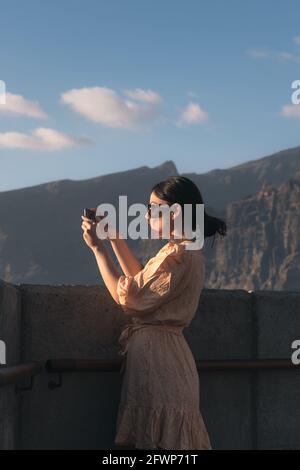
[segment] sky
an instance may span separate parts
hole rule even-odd
[[[291,103],[292,83],[300,78],[300,2],[295,0],[252,0],[248,2],[236,0],[62,0],[0,0],[0,110],[0,192],[63,179],[79,180],[144,166],[153,167],[172,159],[180,173],[191,172],[204,173],[216,168],[227,168],[300,144],[300,105]]]

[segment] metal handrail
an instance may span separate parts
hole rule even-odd
[[[196,365],[198,370],[212,371],[241,370],[283,369],[295,369],[300,370],[300,366],[294,365],[290,359],[281,359],[256,359],[208,360],[196,360]],[[57,358],[59,359],[49,359],[46,363],[46,370],[51,373],[75,372],[94,371],[116,371],[120,369],[121,363],[119,359],[98,359],[94,358],[80,359]]]
[[[28,387],[24,387],[16,386],[16,390],[28,390],[32,388],[33,378],[36,374],[40,373],[43,367],[43,363],[35,361],[28,363],[23,363],[11,366],[7,365],[0,365],[0,387],[11,385],[15,385],[21,380],[25,378],[30,378],[30,384]]]
[[[290,359],[283,358],[281,359],[277,358],[275,359],[245,359],[223,360],[210,360],[196,361],[197,368],[200,370],[216,371],[246,370],[244,371],[255,370],[282,369],[296,369],[300,371],[300,366],[294,365]]]
[[[51,373],[74,372],[97,371],[119,371],[121,363],[119,358],[109,360],[105,359],[92,358],[82,359],[63,358],[61,359],[50,359],[46,361],[45,368],[47,372]]]

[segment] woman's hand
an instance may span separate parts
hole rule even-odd
[[[109,227],[107,222],[107,224],[103,227],[102,226],[101,232],[103,235],[103,239],[108,239],[106,240],[112,241],[119,238],[119,234],[118,230],[114,227]],[[82,219],[87,221],[90,222],[95,225],[95,231],[97,225],[104,217],[104,215],[97,215],[96,218],[96,222],[92,222],[91,220],[86,218],[82,215]],[[97,246],[101,245],[101,241],[103,244],[103,242],[102,238],[100,238],[96,237],[99,242]],[[91,208],[91,210],[95,212],[96,215],[96,208]]]
[[[83,236],[84,240],[89,247],[93,250],[98,247],[98,248],[102,248],[103,242],[101,239],[99,239],[96,232],[97,222],[94,222],[87,218],[83,216],[80,217],[84,220],[83,221],[81,226],[83,230]]]
[[[82,215],[82,220],[83,237],[86,243],[92,250],[95,256],[100,273],[103,279],[105,284],[114,300],[119,304],[119,297],[117,291],[117,286],[120,275],[118,269],[115,264],[108,252],[104,248],[104,241],[98,237],[96,229],[99,222],[90,220]]]

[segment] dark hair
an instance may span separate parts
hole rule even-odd
[[[196,226],[196,204],[204,204],[200,190],[194,182],[188,178],[183,176],[172,176],[166,180],[159,182],[152,188],[151,192],[153,192],[161,199],[172,204],[177,203],[182,207],[182,211],[184,211],[184,204],[192,204],[192,229],[195,230]],[[222,220],[206,213],[204,206],[204,238],[214,236],[212,247],[215,240],[215,237],[218,232],[223,237],[226,235],[227,227],[226,223]]]

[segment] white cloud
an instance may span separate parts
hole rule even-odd
[[[300,119],[300,105],[288,104],[289,105],[284,105],[281,110],[280,115],[284,117],[291,118],[296,118]]]
[[[192,98],[197,98],[198,95],[196,95],[198,94],[192,91],[189,91],[188,90],[187,95]]]
[[[28,134],[17,132],[10,132],[0,133],[0,148],[13,149],[49,150],[51,151],[64,149],[80,145],[87,145],[91,143],[87,138],[75,138],[50,128],[37,128],[30,133],[32,134]]]
[[[251,50],[247,51],[248,55],[255,59],[260,59],[271,58],[283,61],[287,61],[300,62],[300,55],[291,52],[285,51],[267,51],[256,49],[258,50]]]
[[[132,99],[149,103],[158,104],[162,102],[163,101],[162,97],[158,94],[150,90],[136,89],[134,90],[124,90],[125,94]]]
[[[198,124],[203,122],[207,120],[208,119],[208,115],[200,106],[200,105],[194,102],[190,102],[184,109],[181,114],[178,121],[177,120],[177,125],[188,124]]]
[[[280,51],[274,54],[278,57],[276,58],[278,58],[285,61],[289,61],[300,62],[300,55],[284,51]]]
[[[113,90],[105,87],[95,87],[89,88],[85,87],[80,89],[73,89],[66,92],[61,95],[61,102],[68,105],[75,111],[92,121],[113,128],[122,128],[133,129],[137,128],[146,121],[157,115],[157,104],[162,100],[158,100],[158,95],[150,90],[145,91],[140,89],[130,91],[126,90],[126,95],[132,97],[136,100],[147,102],[146,106],[121,97]]]
[[[23,96],[6,92],[5,99],[6,97],[5,104],[0,105],[0,113],[24,116],[29,117],[43,119],[47,117],[46,113],[42,110],[38,102],[34,102],[26,99]]]
[[[292,60],[294,56],[292,53],[284,51],[280,51],[282,52],[278,52],[278,57],[284,60]]]
[[[295,43],[300,45],[300,36],[296,36],[295,38],[294,36],[294,41],[297,42]]]
[[[286,62],[290,61],[298,63],[300,62],[300,56],[298,52],[296,53],[288,51],[269,50],[265,47],[260,47],[262,48],[258,48],[248,49],[246,52],[249,56],[255,59],[264,59],[269,58],[282,61],[286,61]],[[294,40],[297,44],[300,44],[300,36],[298,36],[294,38]]]
[[[259,48],[255,49],[251,49],[247,50],[247,54],[252,57],[258,59],[264,58],[268,57],[269,53],[270,52],[265,49]]]

